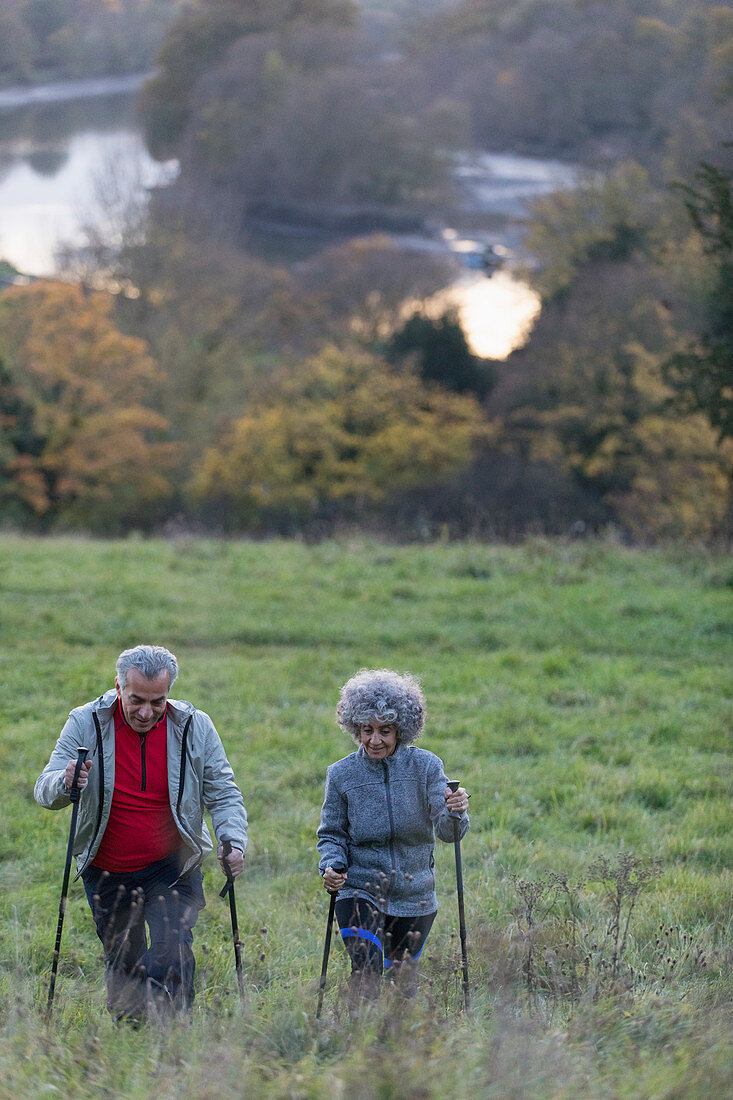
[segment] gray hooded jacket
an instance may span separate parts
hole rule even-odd
[[[435,834],[446,843],[454,840],[454,821],[458,826],[458,835],[463,838],[469,827],[469,815],[448,812],[445,801],[446,778],[441,760],[431,752],[411,745],[398,745],[394,753],[383,760],[372,760],[361,745],[358,751],[328,767],[320,825],[317,834],[321,873],[329,866],[347,866],[347,880],[338,897],[363,897],[387,914],[398,916],[410,916],[434,912],[439,907],[435,890],[434,859]]]
[[[244,851],[247,843],[247,818],[242,797],[218,734],[209,716],[188,702],[168,699],[167,704],[167,763],[170,806],[187,855],[181,876],[200,863],[213,847],[211,837],[203,817],[204,808],[210,813],[217,838],[228,836],[233,845]],[[72,710],[46,766],[35,784],[34,797],[40,805],[50,809],[60,809],[71,803],[64,784],[64,773],[68,761],[77,757],[77,747],[87,746],[94,764],[80,798],[74,849],[79,874],[91,863],[99,847],[109,817],[114,789],[115,761],[114,711],[117,700],[116,692],[112,689],[96,700]]]

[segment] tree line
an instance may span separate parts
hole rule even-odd
[[[154,197],[142,222],[134,220],[120,250],[94,252],[80,282],[94,283],[100,268],[113,271],[118,293],[42,281],[0,296],[0,499],[5,520],[39,529],[75,526],[106,532],[159,529],[169,521],[228,531],[322,534],[353,522],[408,538],[441,534],[514,537],[528,531],[599,530],[611,524],[637,540],[729,538],[733,472],[732,217],[730,148],[716,139],[732,108],[724,61],[732,41],[724,10],[712,4],[632,0],[612,7],[566,0],[433,5],[424,17],[407,10],[386,39],[384,20],[362,20],[350,0],[203,0],[185,8],[168,33],[142,103],[152,147],[181,157],[180,181]],[[558,81],[559,56],[578,64],[594,36],[626,44],[617,60],[648,118],[614,115],[630,100],[614,97],[605,68],[579,79],[578,111],[607,98],[607,125],[589,120],[573,148],[607,152],[604,171],[589,171],[576,188],[535,203],[525,240],[538,265],[529,273],[544,306],[527,345],[501,363],[473,355],[455,314],[432,315],[425,303],[454,276],[446,258],[404,252],[387,236],[346,233],[290,265],[261,259],[249,246],[253,214],[316,220],[325,209],[372,226],[398,215],[426,217],[452,207],[456,148],[492,145],[480,111],[499,111],[504,80],[522,104],[522,79],[554,111],[573,81]],[[655,65],[651,44],[675,43],[677,66]],[[515,128],[500,140],[537,148]],[[607,151],[623,132],[623,159]],[[694,143],[678,127],[694,129]]]
[[[142,111],[150,147],[164,157],[173,151],[183,160],[177,198],[210,229],[241,235],[248,216],[263,212],[307,222],[316,208],[355,207],[432,213],[449,199],[455,151],[469,148],[512,150],[569,157],[606,167],[634,157],[656,176],[676,170],[689,177],[698,162],[730,137],[733,78],[733,9],[707,0],[629,0],[612,4],[582,0],[469,0],[419,16],[414,8],[388,24],[351,0],[311,0],[263,5],[235,0],[205,0],[187,8],[172,27],[159,54],[159,72],[143,92]]]
[[[0,5],[0,85],[21,84],[124,74],[149,70],[169,24],[183,4],[181,0],[10,0]]]
[[[608,164],[631,157],[658,168],[671,162],[688,171],[711,149],[730,138],[730,100],[733,76],[733,8],[716,0],[545,0],[467,0],[426,20],[414,35],[408,52],[418,92],[457,102],[465,112],[471,140],[479,147],[524,149]]]
[[[733,328],[733,280],[731,276],[733,210],[732,173],[703,162],[689,187],[655,190],[646,171],[637,164],[626,164],[600,182],[588,181],[572,194],[551,197],[536,204],[527,244],[543,263],[536,277],[544,305],[531,340],[512,359],[491,399],[491,408],[505,419],[507,448],[523,463],[539,464],[588,489],[604,514],[640,540],[676,535],[704,541],[730,533],[733,462]]]

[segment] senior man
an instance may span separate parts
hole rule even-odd
[[[217,731],[208,715],[187,702],[168,698],[179,669],[175,656],[161,646],[139,645],[120,654],[116,664],[115,687],[97,699],[71,711],[47,765],[35,784],[34,797],[41,806],[58,810],[68,805],[80,746],[91,749],[79,775],[80,800],[74,852],[104,951],[108,1009],[116,1019],[140,1020],[145,1013],[188,1009],[194,997],[193,927],[204,904],[201,863],[214,846],[203,817],[204,807],[210,814],[218,841],[218,858],[224,872],[236,877],[242,870],[247,838],[247,818],[243,800]],[[232,851],[224,861],[224,841],[230,841]]]

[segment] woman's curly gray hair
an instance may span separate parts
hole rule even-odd
[[[368,670],[363,668],[343,686],[336,714],[339,726],[358,742],[360,735],[360,727],[373,721],[395,724],[397,732],[398,744],[410,744],[418,738],[424,727],[425,709],[425,700],[418,681],[408,673],[401,675],[389,669]]]

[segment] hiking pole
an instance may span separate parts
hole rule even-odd
[[[461,850],[458,821],[454,818],[453,823],[457,889],[459,920],[459,929],[462,959],[462,980],[466,1012],[470,1012],[470,1001],[468,971],[468,962],[466,940],[466,929],[464,903],[464,897]],[[460,781],[449,781],[447,785],[454,792],[458,789]]]
[[[77,752],[77,757],[71,789],[69,795],[72,805],[72,812],[60,903],[56,937],[46,1011],[46,1023],[50,1022],[52,1011],[65,912],[71,864],[81,790],[78,785],[78,781],[81,770],[89,751],[88,747],[78,747]]]
[[[335,912],[335,907],[338,891],[335,891],[330,894],[330,899],[328,916],[321,971],[316,1015],[316,1019],[320,1018],[321,1014],[326,985],[326,979],[330,950],[331,938]],[[332,870],[337,873],[341,873],[347,869],[341,864],[332,865]]]
[[[227,881],[219,896],[224,899],[228,892],[229,900],[236,969],[241,1007],[245,1008],[246,998],[243,980],[241,953],[241,943],[239,933],[234,885],[234,879],[228,866],[228,858],[232,850],[231,840],[227,837],[222,837],[223,855],[223,862]]]

